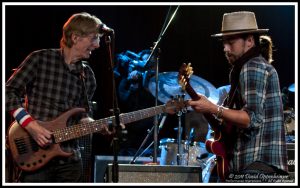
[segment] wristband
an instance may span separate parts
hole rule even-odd
[[[19,124],[20,126],[24,128],[25,127],[32,121],[34,120],[28,113],[25,109],[21,107],[22,108],[19,108],[15,110],[11,111],[11,113],[12,115]]]
[[[223,116],[224,107],[222,106],[218,106],[218,108],[216,116],[218,119],[222,118]]]

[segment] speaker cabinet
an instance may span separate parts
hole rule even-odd
[[[125,183],[176,183],[185,182],[189,183],[193,182],[198,183],[202,181],[202,169],[199,167],[177,166],[161,165],[152,165],[122,164],[118,164],[118,181],[116,182]],[[113,182],[112,171],[113,164],[108,164],[105,176],[105,182]]]
[[[287,143],[287,148],[288,160],[287,164],[288,162],[288,171],[292,179],[295,179],[295,143]]]

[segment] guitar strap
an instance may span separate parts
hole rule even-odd
[[[83,103],[83,105],[85,108],[87,113],[91,112],[91,109],[90,104],[88,98],[86,86],[85,79],[86,81],[85,68],[88,65],[85,65],[85,61],[80,61],[75,64],[71,64],[67,66],[69,66],[69,68],[74,75],[78,76],[78,77],[81,81],[81,87],[83,90],[82,94],[83,96],[84,101],[82,102],[80,100],[80,106]]]
[[[232,109],[234,106],[234,104],[236,109],[241,109],[243,105],[243,101],[240,93],[239,86],[239,78],[241,70],[244,64],[248,62],[251,59],[255,57],[259,56],[260,52],[260,48],[258,47],[253,47],[248,51],[240,58],[237,60],[231,70],[230,75],[230,82],[231,86],[228,97],[226,99],[224,102],[224,105]]]
[[[81,148],[85,148],[81,151],[82,164],[83,172],[82,178],[83,182],[91,182],[92,161],[91,159],[92,147],[92,135],[87,135],[79,139],[79,144]],[[86,110],[87,113],[92,112],[92,109],[89,102],[87,92],[86,85],[85,81],[86,77],[84,70],[84,68],[87,66],[83,63],[85,62],[81,62],[82,66],[80,73],[80,77],[82,84],[84,98],[85,102],[85,106]]]
[[[84,98],[85,106],[87,112],[91,112],[91,108],[89,102],[87,92],[85,81],[86,77],[85,75],[84,68],[86,65],[82,62],[81,61],[82,67],[82,68],[80,72],[80,77],[82,84]]]

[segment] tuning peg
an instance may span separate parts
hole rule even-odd
[[[183,112],[181,113],[187,113],[187,108],[185,107],[184,108],[183,107],[181,111]]]

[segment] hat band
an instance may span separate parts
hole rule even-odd
[[[235,32],[241,32],[248,31],[259,30],[256,28],[254,29],[248,29],[234,30],[230,30],[222,31],[222,33],[226,33]]]

